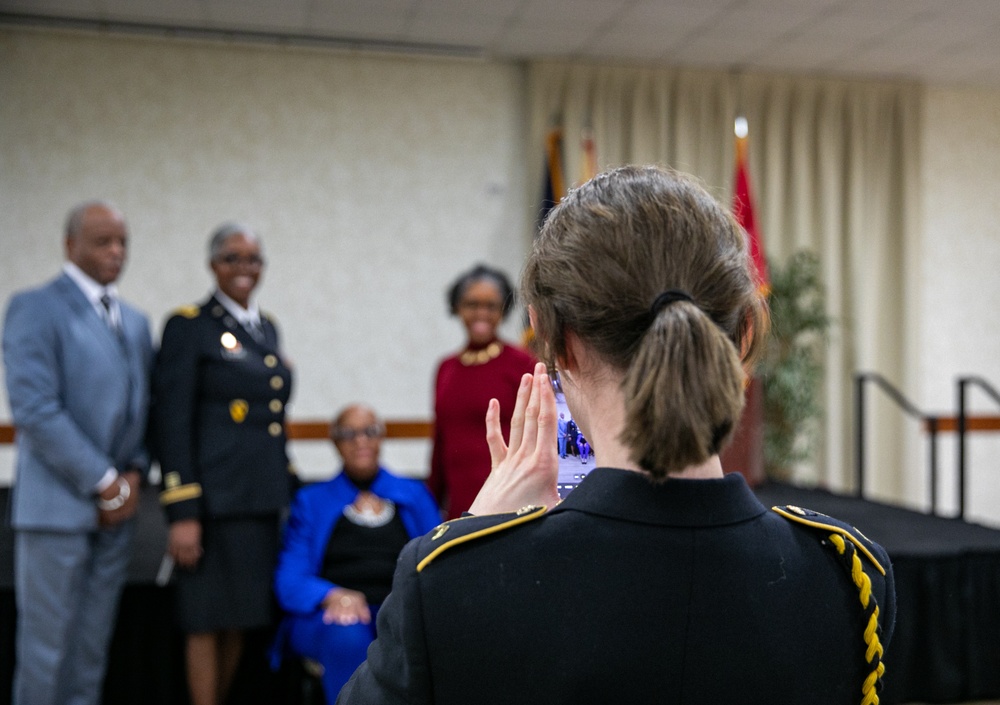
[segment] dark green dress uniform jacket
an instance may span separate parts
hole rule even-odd
[[[519,515],[459,518],[408,544],[399,559],[392,592],[377,617],[378,638],[363,664],[342,691],[338,703],[418,704],[661,703],[720,705],[732,703],[861,704],[866,678],[879,669],[880,647],[889,641],[896,608],[890,564],[884,550],[844,524],[794,507],[785,516],[762,506],[738,474],[715,480],[673,480],[655,485],[638,473],[600,467],[594,470],[560,505],[547,513],[526,508]]]
[[[163,476],[161,501],[171,522],[186,518],[225,518],[276,513],[288,504],[290,484],[284,418],[291,389],[292,374],[280,355],[278,333],[272,321],[262,314],[263,342],[256,341],[213,296],[205,304],[180,309],[166,322],[154,375],[154,434]]]

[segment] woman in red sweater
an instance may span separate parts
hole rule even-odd
[[[479,264],[458,278],[449,289],[448,298],[451,313],[459,318],[466,328],[468,340],[463,350],[441,362],[436,373],[434,406],[435,426],[431,469],[428,485],[448,519],[459,516],[468,509],[489,474],[491,467],[490,453],[484,438],[484,417],[491,398],[497,399],[506,414],[501,420],[504,436],[509,437],[510,414],[513,408],[521,375],[532,371],[535,360],[532,355],[497,337],[497,328],[513,307],[514,296],[511,284],[501,271]]]

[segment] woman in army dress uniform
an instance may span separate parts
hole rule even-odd
[[[566,196],[550,213],[528,256],[521,291],[549,369],[557,370],[569,410],[594,449],[596,467],[560,504],[557,492],[557,409],[545,365],[522,377],[507,443],[500,431],[498,403],[491,400],[485,419],[493,470],[466,517],[451,521],[407,545],[399,557],[393,587],[378,616],[378,638],[340,696],[341,703],[415,704],[606,703],[697,705],[795,703],[818,705],[877,704],[884,646],[891,636],[896,607],[891,567],[884,550],[847,524],[797,507],[766,509],[737,472],[724,475],[718,454],[729,439],[743,409],[745,372],[767,330],[766,310],[750,270],[745,235],[731,215],[700,186],[682,175],[652,167],[624,167],[598,176]]]
[[[185,634],[187,675],[193,705],[222,705],[243,652],[243,632],[273,623],[270,583],[278,549],[280,514],[288,504],[290,483],[283,413],[291,392],[291,372],[281,354],[276,326],[267,315],[260,313],[252,297],[264,265],[259,238],[247,227],[230,223],[220,226],[210,238],[210,264],[218,288],[202,305],[182,308],[166,322],[154,375],[154,424],[163,478],[162,502],[170,524],[168,550],[177,564],[177,620]]]

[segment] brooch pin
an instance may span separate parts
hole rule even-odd
[[[221,349],[221,354],[224,359],[237,360],[246,357],[246,351],[233,333],[227,331],[223,333],[220,339]]]

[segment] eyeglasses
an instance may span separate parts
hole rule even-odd
[[[362,429],[356,429],[348,427],[342,427],[334,428],[331,432],[331,436],[334,441],[349,442],[355,441],[362,436],[370,440],[374,440],[382,438],[385,432],[384,426],[380,424],[375,424]]]
[[[459,308],[471,311],[479,310],[483,310],[489,313],[498,313],[502,312],[503,306],[502,302],[477,300],[463,300],[458,303]]]
[[[216,261],[224,264],[228,266],[235,266],[239,264],[243,264],[254,268],[258,268],[264,266],[264,259],[259,255],[242,256],[235,253],[229,253],[217,256]]]

